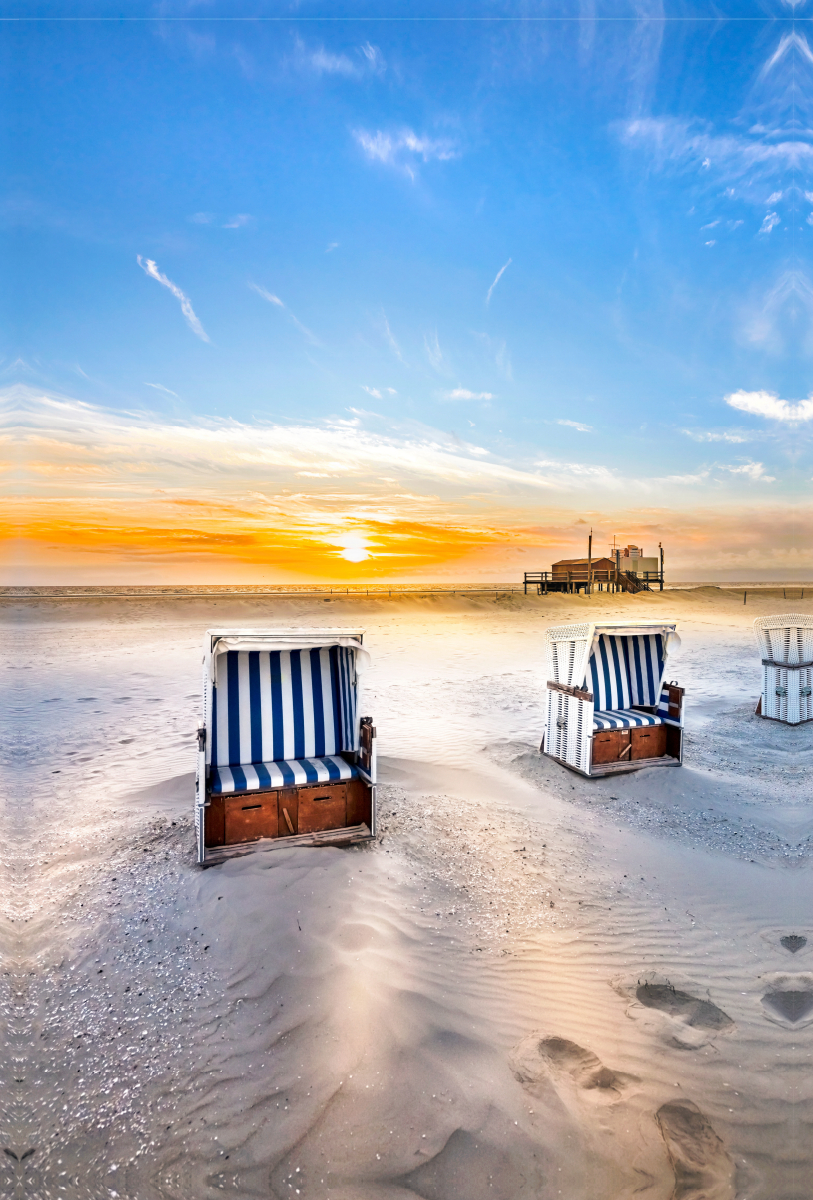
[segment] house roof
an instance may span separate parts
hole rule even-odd
[[[587,567],[590,560],[593,568],[606,565],[611,568],[615,567],[615,562],[611,559],[603,556],[589,560],[584,558],[569,560],[561,560],[553,564],[553,569],[562,568]]]

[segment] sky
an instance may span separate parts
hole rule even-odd
[[[508,582],[585,551],[591,527],[597,554],[616,541],[664,551],[673,580],[813,579],[813,378],[813,0],[705,4],[576,0],[572,4],[258,3],[54,4],[0,3],[4,74],[2,359],[7,579],[18,584],[118,583]]]

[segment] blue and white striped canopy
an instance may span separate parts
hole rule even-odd
[[[231,650],[218,656],[216,685],[213,690],[211,763],[216,766],[246,765],[328,757],[356,749],[356,713],[357,691],[352,648],[335,646],[299,650],[271,651],[256,650],[248,651]]]
[[[633,705],[654,705],[658,703],[664,664],[664,639],[662,634],[621,635],[600,634],[588,665],[587,687],[593,692],[595,710],[627,710]]]

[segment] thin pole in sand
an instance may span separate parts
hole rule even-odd
[[[747,600],[747,592],[744,592],[744,599],[743,601],[744,605],[746,604]]]

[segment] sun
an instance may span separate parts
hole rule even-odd
[[[347,534],[340,539],[339,543],[342,547],[339,556],[349,562],[356,563],[364,561],[370,557],[367,538],[363,535],[353,534]]]

